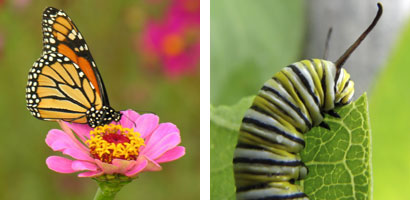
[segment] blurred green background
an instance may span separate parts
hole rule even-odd
[[[148,20],[162,18],[172,1],[156,1],[152,0],[140,1],[100,1],[94,0],[84,1],[52,0],[42,1],[20,0],[0,0],[0,112],[2,116],[0,127],[4,130],[0,144],[0,199],[92,199],[97,189],[97,184],[89,178],[79,178],[74,174],[59,174],[48,169],[45,163],[47,157],[56,154],[44,142],[47,132],[53,128],[59,128],[57,123],[37,120],[27,111],[25,104],[25,89],[28,71],[36,59],[40,56],[42,48],[42,35],[41,31],[42,13],[46,7],[51,6],[61,9],[68,13],[84,36],[104,80],[111,104],[117,110],[133,109],[139,112],[152,112],[160,116],[160,122],[171,122],[177,125],[181,132],[182,146],[186,146],[186,155],[177,161],[162,164],[163,170],[159,172],[146,172],[141,174],[138,179],[129,184],[117,195],[117,199],[199,199],[199,61],[188,71],[172,77],[163,71],[165,67],[159,62],[147,64],[138,45],[138,39]]]
[[[344,1],[330,0],[310,0],[306,1],[298,0],[291,1],[269,0],[250,1],[246,0],[211,0],[211,104],[216,106],[221,105],[233,105],[242,98],[256,93],[265,81],[278,71],[287,65],[306,58],[323,58],[326,35],[329,28],[333,26],[333,34],[330,41],[329,60],[334,61],[346,50],[371,22],[377,12],[376,1],[372,0],[361,1],[349,0]],[[410,22],[408,15],[410,8],[408,1],[395,0],[393,1],[381,1],[384,6],[384,13],[379,23],[362,44],[351,56],[345,66],[355,84],[356,92],[355,97],[359,96],[364,92],[368,92],[371,131],[373,143],[372,150],[373,178],[373,199],[379,200],[390,199],[409,199],[408,194],[403,191],[410,187],[410,125],[410,81],[408,77],[410,73]]]

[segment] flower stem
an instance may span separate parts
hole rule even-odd
[[[134,178],[126,177],[128,176],[119,175],[113,174],[115,175],[103,175],[99,177],[94,178],[97,182],[99,186],[97,191],[94,197],[94,200],[113,200],[118,192],[122,189],[122,187],[131,182]]]

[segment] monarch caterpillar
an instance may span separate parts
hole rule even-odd
[[[27,107],[33,116],[40,119],[53,121],[60,120],[77,123],[86,123],[92,127],[107,124],[113,121],[119,121],[121,117],[120,113],[111,108],[109,102],[106,90],[100,74],[84,39],[78,29],[73,22],[64,11],[49,7],[43,11],[43,51],[42,55],[33,65],[29,72],[26,90],[26,99]]]
[[[233,159],[237,199],[309,199],[300,186],[294,184],[294,181],[304,179],[308,173],[308,169],[302,161],[299,154],[305,145],[303,134],[307,132],[314,126],[319,126],[330,129],[323,121],[324,113],[336,117],[340,116],[334,112],[334,107],[348,105],[352,100],[354,92],[354,84],[346,70],[342,68],[345,61],[374,27],[377,23],[382,14],[382,5],[378,3],[378,12],[371,24],[335,63],[326,60],[318,59],[303,60],[292,64],[284,68],[265,83],[256,96],[251,106],[246,112],[241,124],[239,136]]]

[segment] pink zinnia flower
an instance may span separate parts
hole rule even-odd
[[[13,0],[12,3],[14,7],[20,10],[24,10],[26,8],[30,5],[32,0]],[[1,1],[5,2],[3,0]]]
[[[142,35],[142,40],[141,45],[143,57],[148,65],[162,64],[167,75],[174,77],[188,72],[192,72],[198,66],[199,62],[200,45],[199,40],[199,0],[174,0],[171,5],[164,19],[160,21],[151,20],[147,22],[146,28]]]
[[[200,1],[198,0],[173,0],[170,8],[167,17],[173,20],[178,20],[180,24],[181,23],[186,23],[184,24],[199,26],[200,20]]]
[[[0,31],[0,59],[3,55],[5,42],[5,37],[2,31]]]
[[[46,161],[47,165],[50,169],[60,173],[70,173],[79,172],[78,177],[95,177],[107,174],[119,174],[131,177],[137,176],[139,172],[148,171],[157,171],[161,170],[160,163],[168,162],[181,158],[185,153],[185,148],[177,145],[180,143],[180,134],[178,129],[173,123],[162,123],[158,124],[159,120],[158,116],[151,114],[145,114],[141,115],[132,110],[122,111],[122,119],[118,122],[114,122],[108,125],[97,127],[94,130],[85,124],[77,124],[65,122],[59,122],[63,130],[54,129],[50,130],[46,138],[46,144],[55,151],[59,151],[74,159],[70,159],[59,156],[49,156]]]

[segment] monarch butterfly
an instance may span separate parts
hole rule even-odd
[[[382,14],[382,5],[378,3],[378,12],[372,23],[346,52],[334,63],[326,60],[318,59],[303,60],[292,64],[284,68],[265,83],[254,100],[251,106],[246,112],[241,124],[239,136],[233,158],[237,199],[309,199],[300,186],[294,184],[295,180],[304,179],[308,173],[308,169],[301,160],[299,153],[304,147],[305,143],[303,134],[307,132],[314,126],[320,126],[330,129],[323,121],[324,114],[340,117],[333,111],[335,107],[347,105],[352,101],[354,90],[354,84],[346,70],[341,67],[346,60],[377,23]]]
[[[28,74],[28,81],[26,89],[26,101],[28,109],[34,117],[44,120],[62,120],[77,123],[86,123],[91,127],[107,124],[113,121],[119,121],[121,117],[120,113],[111,108],[109,102],[106,90],[100,74],[93,59],[86,43],[78,29],[73,22],[64,11],[49,7],[43,12],[43,20],[42,24],[43,32],[43,51],[42,55],[33,65]]]

